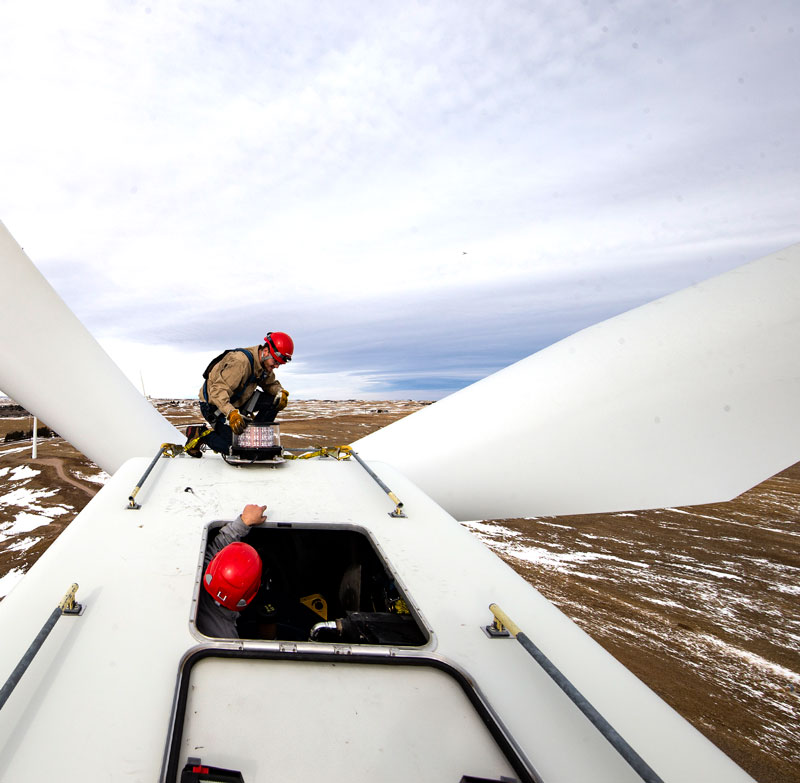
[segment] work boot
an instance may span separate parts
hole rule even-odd
[[[188,449],[188,444],[195,440],[205,432],[208,431],[206,427],[198,425],[191,425],[187,427],[185,432],[187,440],[187,444],[184,448],[185,452],[190,456],[196,458],[201,458],[202,456],[201,444],[202,444],[205,438],[200,438],[194,446]]]

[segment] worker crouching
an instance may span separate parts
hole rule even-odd
[[[229,349],[213,359],[204,372],[204,382],[199,394],[201,413],[211,427],[211,432],[198,438],[207,428],[192,426],[187,429],[187,453],[196,457],[201,457],[200,444],[204,443],[217,453],[228,454],[235,434],[241,434],[248,419],[258,422],[272,422],[278,412],[286,407],[289,394],[275,378],[274,369],[291,361],[294,347],[291,337],[284,332],[268,332],[263,345],[246,348]]]

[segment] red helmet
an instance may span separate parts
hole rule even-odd
[[[243,542],[234,542],[223,548],[210,562],[205,573],[203,583],[206,590],[216,602],[233,611],[240,610],[247,606],[257,593],[260,585],[262,569],[261,559],[253,547]]]
[[[293,341],[288,334],[281,332],[269,332],[264,339],[269,352],[274,360],[280,364],[284,364],[292,359],[294,347]]]

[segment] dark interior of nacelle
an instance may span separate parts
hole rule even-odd
[[[248,535],[246,541],[258,551],[263,563],[262,586],[256,597],[240,616],[238,630],[241,638],[407,646],[421,646],[427,638],[410,612],[403,596],[367,537],[353,530],[287,527],[255,528]]]

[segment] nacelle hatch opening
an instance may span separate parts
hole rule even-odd
[[[244,540],[258,551],[263,565],[261,585],[255,598],[240,614],[236,627],[241,639],[381,645],[418,647],[427,643],[428,636],[393,574],[376,550],[369,537],[358,529],[335,527],[303,527],[279,524],[253,528]],[[212,541],[219,527],[211,525],[207,540]]]

